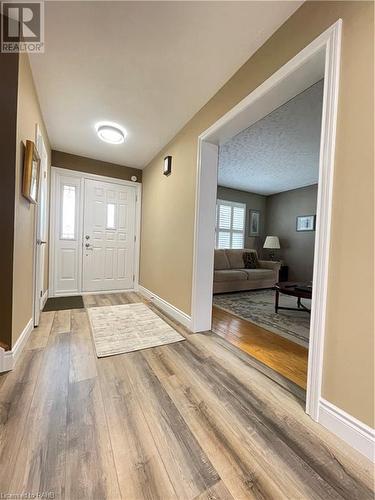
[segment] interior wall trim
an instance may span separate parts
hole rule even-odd
[[[13,370],[19,358],[30,335],[34,327],[34,322],[32,317],[30,319],[23,330],[20,336],[16,342],[12,350],[4,351],[3,356],[3,363],[0,362],[0,372],[3,372]]]
[[[171,304],[160,297],[151,291],[140,285],[138,287],[138,292],[142,295],[147,299],[152,302],[167,314],[187,328],[191,331],[191,317]]]
[[[138,291],[138,285],[135,285],[134,288],[126,289],[107,290],[91,291],[85,292],[87,291],[73,292],[67,292],[57,293],[53,294],[49,292],[48,294],[48,298],[64,297],[77,296],[101,295],[106,294],[112,294],[125,293],[134,292]]]
[[[319,411],[318,422],[330,431],[343,440],[374,463],[375,461],[375,430],[321,397],[319,404]]]
[[[4,349],[0,347],[0,373],[1,373],[6,370],[4,368],[5,356],[5,351]]]

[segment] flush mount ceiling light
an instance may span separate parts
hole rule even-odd
[[[105,142],[113,144],[119,144],[123,143],[127,134],[126,130],[118,124],[111,122],[100,122],[96,124],[96,131],[99,138]]]

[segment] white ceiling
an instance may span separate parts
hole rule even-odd
[[[323,90],[323,79],[249,127],[244,130],[220,146],[219,157],[218,185],[231,188],[266,195],[277,193],[313,184],[318,182],[321,121]]]
[[[134,167],[143,168],[182,127],[220,88],[233,74],[300,5],[303,1],[145,2],[111,2],[45,1],[45,27],[46,43],[44,55],[31,55],[31,64],[43,114],[53,149],[59,150]],[[103,120],[115,121],[124,126],[129,133],[123,145],[108,145],[97,138],[94,127],[95,123]]]

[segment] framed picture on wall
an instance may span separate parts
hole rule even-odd
[[[23,170],[22,195],[32,203],[36,205],[38,196],[39,181],[40,159],[33,141],[27,140],[25,150]]]
[[[303,231],[314,231],[315,229],[315,224],[316,216],[314,215],[305,215],[303,216],[297,216],[296,225],[296,231],[300,232]]]
[[[260,212],[261,211],[257,210],[250,209],[249,214],[249,236],[259,236],[260,234]]]

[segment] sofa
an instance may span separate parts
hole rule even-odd
[[[256,250],[252,249],[215,249],[214,260],[213,294],[228,292],[241,291],[273,287],[278,281],[278,277],[280,268],[280,262],[262,260],[258,260]],[[256,269],[246,269],[244,264],[243,255],[246,252],[252,252],[256,254],[256,258],[258,265]]]

